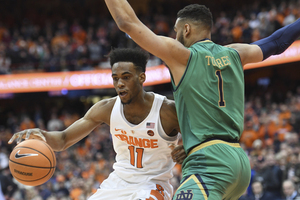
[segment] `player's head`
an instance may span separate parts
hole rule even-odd
[[[174,28],[177,33],[175,38],[185,46],[189,47],[195,35],[202,33],[205,38],[206,35],[210,35],[213,22],[212,14],[208,8],[206,6],[197,4],[192,4],[187,6],[180,10],[177,14],[177,20],[175,24]]]
[[[127,104],[131,103],[134,98],[143,91],[143,84],[146,79],[145,71],[147,62],[149,58],[149,53],[137,48],[133,49],[127,48],[119,48],[111,51],[109,55],[112,72],[113,83],[116,90],[123,104]]]

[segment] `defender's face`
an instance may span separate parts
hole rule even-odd
[[[115,63],[112,67],[112,72],[113,84],[117,93],[119,96],[123,104],[128,104],[132,102],[132,101],[136,96],[142,89],[142,85],[139,80],[139,75],[136,70],[134,65],[130,62],[117,62],[119,63]]]
[[[174,28],[175,33],[176,31],[176,40],[183,44],[184,46],[185,44],[183,33],[183,28],[184,28],[182,23],[180,23],[180,19],[178,18],[175,23]]]

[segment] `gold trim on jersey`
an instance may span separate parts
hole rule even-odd
[[[208,198],[204,188],[202,184],[195,175],[192,175],[184,181],[177,190],[179,190],[181,187],[182,186],[187,182],[192,179],[194,180],[194,181],[197,185],[202,193],[205,200],[209,199]]]
[[[212,41],[208,39],[206,40],[205,40],[197,42],[197,43],[206,42],[212,42]]]
[[[188,156],[195,152],[204,148],[208,146],[214,145],[217,144],[226,144],[233,147],[239,148],[241,147],[239,143],[232,143],[221,140],[211,140],[213,141],[209,141],[201,144],[193,148],[188,154]]]

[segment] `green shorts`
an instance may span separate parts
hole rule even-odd
[[[237,200],[245,191],[250,183],[251,169],[248,157],[244,151],[240,146],[239,143],[231,143],[220,140],[213,140],[204,143],[192,149],[188,156],[184,161],[182,167],[183,178],[179,187],[174,195],[173,200]]]

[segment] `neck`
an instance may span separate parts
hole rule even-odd
[[[136,95],[129,104],[124,104],[124,109],[129,109],[133,110],[139,107],[143,107],[148,104],[150,94],[143,90],[141,90],[141,92]]]
[[[133,124],[138,124],[142,122],[148,115],[150,112],[154,99],[154,95],[150,93],[143,91],[143,95],[139,95],[133,99],[135,100],[128,104],[123,105],[123,110],[124,116],[127,120],[129,122]]]
[[[205,31],[202,31],[198,34],[193,37],[192,36],[188,42],[187,41],[186,47],[190,47],[191,46],[197,42],[202,40],[207,39],[211,40],[211,32],[209,31],[203,30]]]

